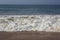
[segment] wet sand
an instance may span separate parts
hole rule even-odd
[[[60,40],[60,32],[35,32],[31,31],[33,32],[0,32],[0,40]]]

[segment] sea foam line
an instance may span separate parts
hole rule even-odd
[[[60,32],[60,15],[0,15],[0,31],[10,31],[8,32],[15,31],[45,31],[56,32]]]

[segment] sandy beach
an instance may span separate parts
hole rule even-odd
[[[30,31],[31,32],[27,31],[29,32],[26,31],[24,32],[0,32],[0,40],[60,40],[60,32],[40,32],[34,31],[36,32]]]

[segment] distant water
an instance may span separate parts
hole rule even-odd
[[[35,14],[60,14],[60,5],[0,5],[0,15],[23,15],[28,14],[26,15]]]

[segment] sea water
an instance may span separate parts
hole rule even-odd
[[[60,5],[0,5],[0,15],[35,15],[38,14],[36,15],[43,14],[60,14]]]

